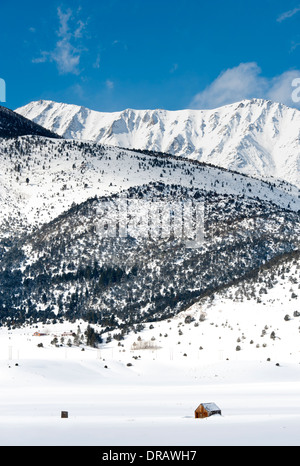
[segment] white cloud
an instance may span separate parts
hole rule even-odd
[[[106,87],[109,89],[113,89],[114,87],[114,82],[108,79],[106,81]]]
[[[85,50],[80,47],[74,45],[77,39],[82,37],[82,32],[85,26],[85,25],[81,20],[77,21],[74,28],[70,30],[70,24],[73,14],[71,8],[64,12],[59,8],[57,9],[60,25],[59,29],[57,33],[60,39],[56,44],[55,48],[51,55],[52,60],[56,62],[59,72],[63,74],[70,73],[79,74],[79,65],[82,51]]]
[[[192,101],[192,106],[199,108],[214,108],[234,102],[253,97],[257,92],[260,96],[264,91],[266,87],[266,80],[260,77],[261,70],[256,63],[251,62],[249,63],[242,63],[238,66],[224,71],[205,89],[197,94]]]
[[[93,68],[99,69],[100,67],[100,58],[101,60],[100,54],[98,54],[94,63],[93,64]]]
[[[46,63],[44,62],[48,61],[50,54],[49,52],[43,51],[42,53],[41,51],[41,56],[37,58],[33,59],[32,60],[33,63]]]
[[[59,73],[64,74],[70,73],[75,74],[81,73],[79,67],[82,54],[86,50],[80,43],[79,39],[83,37],[83,32],[87,24],[80,20],[76,20],[71,9],[69,9],[65,12],[58,8],[57,13],[59,21],[59,28],[56,33],[59,39],[55,44],[55,48],[51,51],[45,51],[41,52],[41,56],[32,60],[33,63],[43,63],[47,61],[51,61],[56,63]]]
[[[280,15],[277,19],[278,22],[281,22],[287,19],[292,17],[298,13],[299,11],[300,13],[300,5],[295,8],[291,10],[285,12]]]
[[[55,50],[51,54],[52,60],[56,62],[58,69],[61,74],[68,74],[66,73],[79,74],[80,72],[78,66],[80,62],[80,54],[78,50],[69,42],[65,39],[57,42]]]
[[[170,73],[172,73],[176,72],[178,68],[178,64],[176,63],[174,63],[170,70]]]
[[[260,67],[254,62],[242,63],[236,67],[224,71],[208,86],[194,97],[190,105],[191,108],[206,109],[211,108],[215,108],[242,100],[256,98],[262,98],[283,103],[289,106],[299,106],[298,102],[294,102],[292,95],[294,90],[292,86],[293,79],[300,77],[300,70],[288,71],[278,76],[271,78],[267,78],[262,76]]]
[[[292,51],[296,50],[298,46],[299,47],[300,46],[300,42],[298,42],[292,41],[291,50]]]
[[[72,13],[71,9],[68,9],[66,13],[63,13],[60,7],[58,7],[57,12],[60,23],[60,27],[57,33],[59,37],[67,37],[69,33],[69,27],[68,23],[71,17],[72,17]]]

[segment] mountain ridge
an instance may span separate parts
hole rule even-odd
[[[261,99],[253,99],[239,102],[211,110],[197,110],[189,109],[173,111],[160,109],[154,110],[140,110],[128,109],[118,112],[107,113],[91,110],[85,107],[44,100],[30,103],[15,111],[68,139],[89,140],[130,149],[150,150],[188,158],[204,162],[264,179],[281,179],[300,187],[300,114],[299,110],[287,107],[282,104]]]

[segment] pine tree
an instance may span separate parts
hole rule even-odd
[[[89,324],[85,332],[86,340],[86,344],[89,346],[93,347],[97,347],[99,343],[101,343],[102,340],[100,334],[98,334]]]

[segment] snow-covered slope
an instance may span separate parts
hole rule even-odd
[[[269,183],[215,167],[175,157],[157,156],[93,143],[59,139],[41,138],[30,136],[26,136],[7,140],[0,139],[0,159],[1,165],[0,182],[0,231],[3,227],[11,237],[12,226],[23,223],[25,227],[30,229],[52,220],[70,208],[74,203],[79,204],[95,196],[106,196],[133,187],[155,182],[162,182],[166,184],[175,184],[221,194],[240,196],[271,202],[283,208],[295,211],[300,210],[299,188],[286,183]]]
[[[300,186],[299,168],[300,164],[300,110],[290,108],[278,103],[257,99],[253,99],[211,110],[182,110],[178,111],[156,110],[139,110],[127,109],[123,111],[112,113],[97,112],[83,107],[49,101],[32,102],[15,111],[63,137],[84,140],[91,140],[107,144],[128,148],[152,150],[190,158],[255,176],[269,179],[273,177],[287,181]]]
[[[92,143],[70,140],[25,136],[6,140],[0,140],[0,160],[2,169],[0,176],[0,243],[1,247],[0,268],[0,283],[3,317],[7,316],[7,309],[21,309],[25,312],[29,301],[31,312],[39,312],[43,295],[43,310],[75,313],[101,309],[111,316],[126,320],[128,315],[144,319],[150,314],[160,317],[176,312],[190,304],[193,299],[223,284],[227,284],[278,255],[298,248],[300,201],[297,188],[285,183],[273,184],[198,162],[171,156],[156,155]],[[182,209],[182,202],[190,203],[197,198],[205,208],[205,246],[194,249],[184,247]],[[137,234],[132,217],[136,205],[141,218],[147,219],[149,215],[149,203],[161,202],[171,223],[177,225],[176,237],[160,234],[160,216],[151,218],[151,230],[157,224],[157,238]],[[128,200],[126,224],[131,232],[126,238],[108,238],[103,248],[98,246],[104,239],[99,233],[103,207],[111,208],[104,216],[114,225],[119,224],[112,201],[118,197]],[[76,296],[69,300],[75,289],[82,290],[80,306]],[[113,277],[106,270],[114,266],[114,286],[110,281]]]

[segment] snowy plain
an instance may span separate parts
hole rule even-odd
[[[139,333],[132,332],[119,342],[104,335],[104,341],[99,348],[91,348],[84,344],[68,346],[68,340],[74,339],[67,335],[61,342],[62,332],[84,332],[87,324],[82,321],[40,325],[9,330],[3,326],[0,330],[0,383],[1,389],[0,446],[238,446],[299,446],[300,418],[300,378],[299,317],[293,317],[298,301],[289,299],[287,291],[290,287],[286,277],[258,303],[252,299],[240,302],[216,294],[214,300],[195,305],[172,319],[150,323]],[[201,402],[215,402],[223,413],[204,419],[194,419],[194,411]],[[51,344],[55,334],[58,339],[58,347]],[[68,419],[61,418],[61,411],[68,411]],[[36,331],[44,332],[44,336],[33,336]],[[269,337],[272,331],[276,334],[275,341]],[[287,313],[292,317],[289,321],[283,319]],[[205,315],[205,320],[200,322],[200,315]]]

